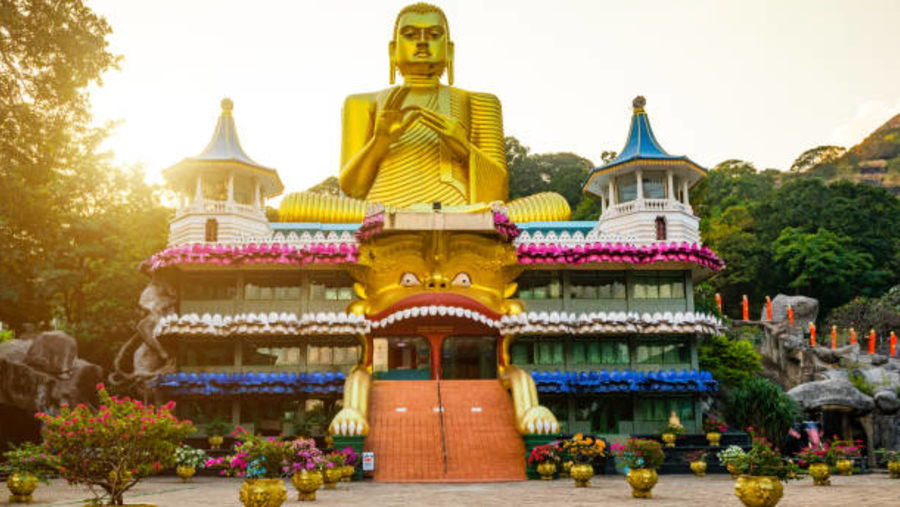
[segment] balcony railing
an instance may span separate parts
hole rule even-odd
[[[252,205],[248,205],[235,202],[207,200],[193,202],[187,206],[180,208],[176,210],[176,217],[182,216],[187,214],[210,213],[230,213],[257,216],[261,213],[265,215],[264,209]]]
[[[639,199],[617,204],[607,208],[603,215],[607,217],[622,215],[644,211],[654,212],[671,211],[678,211],[693,215],[693,211],[691,207],[673,199]]]

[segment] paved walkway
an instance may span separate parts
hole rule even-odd
[[[741,507],[742,503],[733,495],[733,481],[727,476],[719,475],[702,478],[669,475],[661,477],[652,501],[631,499],[629,487],[621,476],[600,476],[593,479],[591,489],[576,489],[570,480],[479,484],[427,484],[341,483],[336,491],[319,491],[316,504],[296,501],[296,492],[288,481],[289,499],[285,506],[315,505],[404,506],[503,506],[545,505],[638,506],[653,507],[680,506]],[[779,507],[864,506],[900,506],[900,480],[889,480],[887,474],[876,474],[832,478],[832,487],[813,487],[809,479],[789,483]],[[238,497],[240,480],[211,477],[196,477],[193,483],[183,484],[175,477],[157,477],[141,482],[125,500],[132,503],[147,502],[162,507],[241,506]],[[35,493],[35,505],[82,505],[82,500],[90,496],[86,489],[69,487],[62,481],[56,480],[49,486],[41,485]],[[2,493],[2,505],[8,505],[6,495]]]

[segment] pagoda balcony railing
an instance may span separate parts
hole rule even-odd
[[[606,209],[603,215],[605,217],[610,217],[629,214],[639,212],[654,212],[677,211],[693,215],[693,211],[691,207],[673,199],[637,199],[632,201],[616,204]]]
[[[182,216],[188,214],[222,214],[227,213],[249,215],[256,217],[261,213],[265,214],[264,210],[259,207],[230,201],[206,200],[200,200],[193,202],[187,206],[179,208],[176,212],[176,217]]]

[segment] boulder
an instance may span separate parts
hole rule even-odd
[[[803,383],[787,392],[798,404],[802,410],[809,411],[826,409],[827,410],[843,410],[856,413],[869,413],[876,407],[873,399],[854,388],[847,378],[833,377],[823,380]]]
[[[61,331],[50,331],[42,333],[32,340],[25,358],[24,363],[40,371],[64,378],[71,376],[77,354],[77,343],[72,337]]]
[[[784,322],[788,321],[787,309],[790,305],[794,313],[794,324],[801,329],[807,329],[810,322],[814,322],[817,316],[819,308],[819,304],[816,299],[804,296],[790,296],[779,293],[772,301],[772,322]],[[763,305],[760,321],[767,321],[766,309]]]

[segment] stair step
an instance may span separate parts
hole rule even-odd
[[[438,402],[438,386],[436,381],[375,381],[372,386],[369,421],[371,430],[366,442],[366,450],[375,452],[376,469],[373,476],[374,480],[384,482],[480,482],[525,480],[524,443],[516,430],[511,400],[497,379],[496,380],[444,381],[440,383],[447,459],[445,474],[441,433],[441,413]]]

